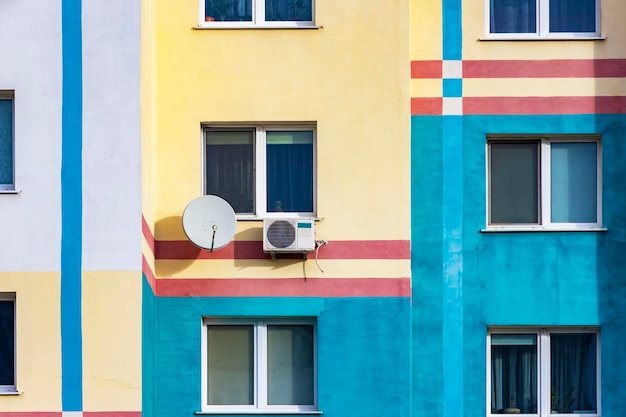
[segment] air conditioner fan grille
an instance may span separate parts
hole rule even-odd
[[[286,248],[293,244],[295,240],[296,236],[294,227],[291,223],[287,221],[280,220],[272,223],[267,229],[267,239],[271,245],[277,248]]]

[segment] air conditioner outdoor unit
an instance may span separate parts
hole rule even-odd
[[[264,219],[263,236],[263,248],[265,252],[309,252],[315,250],[315,246],[314,219],[298,218],[274,218],[270,219]]]

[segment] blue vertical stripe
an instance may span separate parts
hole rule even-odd
[[[443,116],[442,126],[443,190],[443,245],[442,249],[443,257],[443,373],[444,377],[443,396],[443,417],[450,417],[464,415],[463,360],[463,177],[463,116]],[[462,0],[443,0],[443,48],[442,55],[444,60],[462,60]],[[462,79],[453,81],[444,80],[444,96],[462,97]]]
[[[62,230],[61,253],[61,311],[62,405],[63,411],[81,411],[83,403],[82,380],[82,327],[81,304],[82,198],[82,59],[81,0],[62,0],[62,61],[63,66],[62,107],[62,159],[61,178]]]
[[[460,0],[443,0],[443,60],[458,60],[462,59],[462,33],[461,29],[462,19],[462,8]]]
[[[462,116],[444,116],[442,125],[443,191],[443,240],[442,244],[443,280],[443,370],[444,377],[443,398],[443,417],[464,416],[463,403],[464,394],[463,385],[463,230],[463,120]]]

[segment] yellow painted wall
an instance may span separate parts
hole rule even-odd
[[[61,411],[61,350],[60,327],[60,275],[56,272],[0,272],[0,292],[16,292],[16,384],[21,394],[16,396],[0,396],[0,411]]]
[[[141,409],[142,368],[141,363],[142,332],[141,328],[142,306],[142,278],[139,272],[100,271],[96,272],[83,272],[83,371],[84,411],[135,411]]]
[[[319,238],[329,240],[410,239],[409,78],[408,0],[387,1],[384,8],[379,2],[317,0],[316,19],[319,29],[260,29],[204,30],[192,29],[198,22],[198,0],[156,0],[156,201],[155,234],[160,241],[185,239],[180,223],[180,217],[187,203],[202,193],[202,154],[200,126],[202,122],[231,121],[252,122],[317,121],[317,215],[324,219],[316,225]],[[260,240],[260,221],[239,221],[237,239],[252,238]]]
[[[442,60],[442,0],[410,0],[410,36],[410,54],[411,60]],[[470,0],[477,3],[483,0]]]

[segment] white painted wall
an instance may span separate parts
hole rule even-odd
[[[83,229],[83,270],[141,270],[141,182],[139,69],[140,61],[140,0],[92,0],[83,2]]]
[[[2,0],[0,4],[0,90],[15,90],[15,181],[19,194],[0,194],[0,271],[58,271],[60,267],[61,226],[60,221],[61,107],[62,86],[61,81],[61,0]]]

